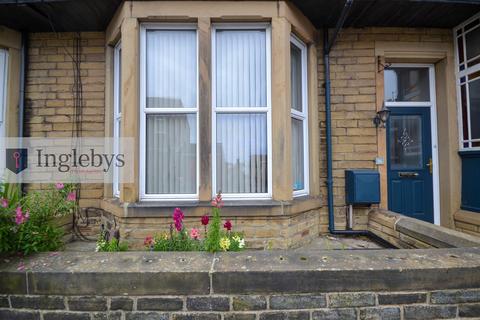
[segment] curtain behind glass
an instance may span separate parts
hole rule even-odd
[[[265,30],[218,30],[216,33],[216,107],[267,107],[266,54],[266,34]]]
[[[293,44],[291,43],[290,51],[291,55],[291,108],[296,110],[302,112],[302,63],[301,50]]]
[[[196,30],[149,30],[147,33],[147,39],[146,46],[147,50],[146,61],[146,84],[147,108],[182,108],[187,107],[192,108],[196,107],[197,87]]]
[[[146,194],[192,194],[196,193],[196,114],[163,114],[159,115],[147,115],[146,164]]]
[[[304,177],[304,148],[303,125],[303,121],[292,118],[292,124],[291,122],[292,130],[292,169],[293,189],[294,191],[299,190],[303,190],[305,182]]]
[[[250,113],[240,114],[217,114],[216,161],[217,179],[216,183],[218,190],[224,193],[268,193],[267,156],[267,118],[265,113]]]

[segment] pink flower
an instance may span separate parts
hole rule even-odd
[[[152,236],[147,236],[144,241],[144,245],[146,246],[150,246],[153,245],[154,241]]]
[[[64,184],[62,183],[56,183],[56,185],[55,185],[57,190],[60,190],[64,188]]]
[[[67,196],[67,201],[71,201],[72,202],[76,201],[76,196],[75,192],[70,192]]]
[[[175,223],[175,227],[177,231],[181,231],[183,229],[183,225],[184,213],[179,208],[175,208],[173,215],[173,219]]]
[[[195,228],[192,228],[190,232],[190,236],[191,238],[196,240],[197,239],[199,238],[200,234],[199,230]]]
[[[220,191],[212,201],[211,204],[212,206],[220,209],[224,204],[222,198]]]
[[[15,223],[18,225],[22,224],[28,220],[29,218],[29,212],[27,211],[24,216],[22,209],[21,207],[17,207],[16,210],[15,219]]]
[[[207,224],[208,226],[209,220],[209,216],[207,215],[205,215],[201,217],[201,221],[202,225],[206,226]]]
[[[232,228],[232,224],[230,220],[227,220],[224,225],[224,228],[228,230],[229,232]]]
[[[3,208],[7,208],[8,206],[8,200],[4,198],[3,197],[0,201],[1,205]]]

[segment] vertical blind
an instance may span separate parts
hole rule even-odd
[[[146,158],[145,171],[146,194],[193,194],[197,193],[196,182],[197,115],[196,110],[190,113],[181,112],[185,108],[197,108],[197,67],[196,30],[148,30],[146,40],[146,143]],[[160,108],[153,113],[147,110],[151,108]],[[163,108],[169,113],[163,113]]]
[[[197,106],[197,72],[196,49],[196,31],[192,30],[149,30],[147,33],[147,40],[146,44],[147,50],[147,65],[146,69],[147,79],[146,84],[147,108],[192,108]]]
[[[266,30],[217,30],[215,36],[215,50],[216,106],[216,192],[220,191],[224,193],[268,193],[267,130],[267,71]],[[239,108],[251,108],[253,111],[237,110]],[[254,110],[263,106],[263,110]]]
[[[298,111],[302,112],[302,70],[301,51],[299,48],[292,44],[291,45],[290,51],[291,55],[291,108]]]
[[[115,49],[114,61],[115,65],[114,72],[115,72],[114,77],[114,136],[114,153],[119,154],[121,150],[120,140],[121,134],[121,122],[122,124],[121,115],[121,74],[121,48],[119,43]],[[113,170],[113,196],[120,196],[120,168],[116,165]]]
[[[216,34],[216,81],[217,85],[216,100],[217,107],[267,107],[266,70],[266,51],[265,30],[219,30]]]
[[[152,194],[194,194],[196,190],[196,114],[165,114],[159,115],[147,115],[147,148],[148,150],[146,162],[146,185],[147,193]]]
[[[266,141],[267,137],[266,118],[266,113],[242,113],[238,114],[221,114],[217,115],[217,185],[223,193],[267,193],[267,150]]]

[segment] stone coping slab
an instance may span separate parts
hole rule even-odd
[[[207,253],[140,252],[104,253],[66,252],[37,254],[26,258],[0,258],[0,294],[69,295],[176,295],[280,293],[332,292],[339,291],[426,290],[468,288],[480,288],[480,248],[454,248],[448,249],[347,251],[267,251],[211,254]]]

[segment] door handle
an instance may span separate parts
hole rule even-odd
[[[429,173],[432,174],[433,174],[433,165],[432,158],[430,158],[428,163],[426,165],[429,169]]]
[[[398,173],[399,177],[405,178],[408,177],[415,177],[419,176],[419,173],[415,172],[400,172]]]

